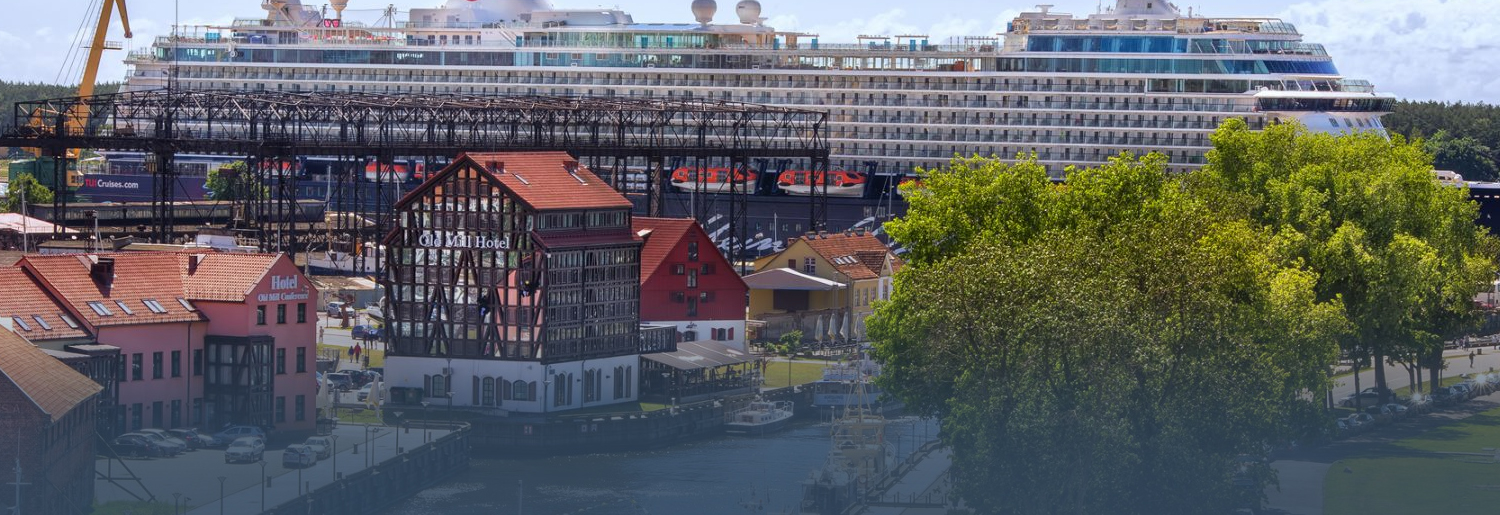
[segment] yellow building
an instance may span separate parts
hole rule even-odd
[[[805,341],[826,344],[856,343],[865,340],[864,320],[872,313],[872,304],[876,299],[889,299],[894,272],[901,266],[901,261],[875,236],[858,231],[842,233],[807,235],[791,241],[785,251],[756,260],[754,273],[743,278],[750,288],[749,317],[761,327],[758,340],[776,340],[784,333],[801,329]]]

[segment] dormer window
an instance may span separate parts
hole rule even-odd
[[[143,299],[142,302],[151,312],[159,314],[167,313],[167,310],[159,302],[154,299]]]
[[[101,302],[97,301],[90,301],[86,303],[94,312],[100,316],[113,316],[113,312]]]

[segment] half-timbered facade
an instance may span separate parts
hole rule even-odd
[[[421,389],[422,398],[458,406],[530,412],[556,411],[635,399],[634,389],[621,386],[615,375],[635,376],[641,347],[639,320],[640,241],[631,231],[630,202],[564,152],[466,154],[396,203],[397,225],[386,238],[388,327],[387,380],[393,388]]]

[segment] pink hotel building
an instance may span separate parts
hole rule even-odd
[[[26,303],[0,298],[0,317],[8,317],[15,332],[45,348],[83,343],[120,348],[117,426],[125,430],[195,426],[211,431],[227,424],[250,424],[281,431],[300,432],[314,429],[317,291],[285,255],[203,252],[157,253],[158,252],[26,256],[13,266],[21,271],[0,274],[0,291],[32,290]],[[34,301],[44,295],[51,304]],[[53,333],[66,333],[67,338],[54,338]]]

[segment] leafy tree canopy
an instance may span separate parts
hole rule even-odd
[[[21,173],[9,184],[7,193],[0,206],[1,211],[15,213],[23,213],[22,204],[23,190],[26,203],[31,204],[43,204],[50,205],[54,199],[54,194],[50,189],[38,182],[31,173]]]
[[[246,163],[242,161],[236,161],[223,168],[208,171],[205,186],[215,200],[255,200],[265,198],[269,195],[269,188],[262,183],[255,175],[249,173]]]
[[[886,225],[893,237],[910,250],[891,301],[881,304],[869,322],[878,356],[888,364],[880,382],[921,414],[941,416],[946,442],[952,445],[960,493],[970,506],[992,513],[1222,513],[1259,499],[1270,477],[1263,467],[1242,468],[1237,456],[1261,453],[1263,443],[1287,439],[1319,408],[1303,393],[1321,390],[1345,324],[1342,303],[1317,296],[1318,274],[1278,256],[1276,234],[1216,205],[1218,198],[1201,194],[1188,177],[1167,175],[1162,155],[1124,156],[1099,169],[1073,170],[1065,184],[1054,186],[1030,159],[1013,164],[977,159],[956,161],[950,170],[929,171],[923,186],[913,191],[907,217]]]

